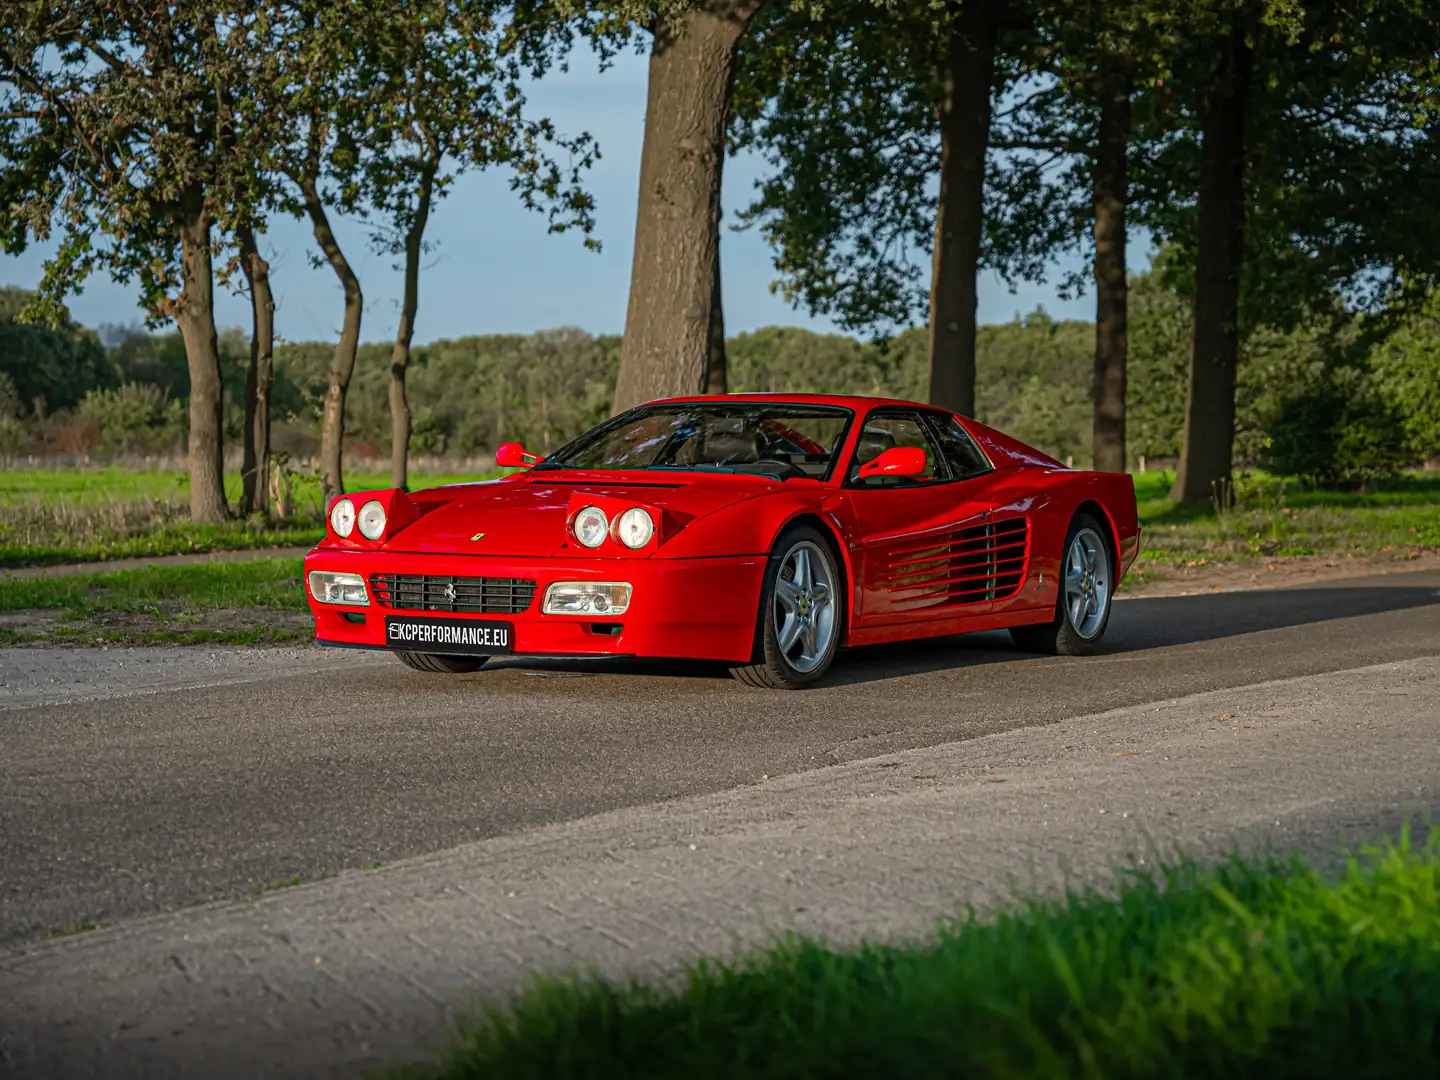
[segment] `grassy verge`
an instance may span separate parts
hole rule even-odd
[[[127,643],[138,644],[271,643],[309,640],[314,634],[301,583],[301,563],[291,559],[259,559],[242,563],[217,563],[48,578],[0,581],[0,644],[52,643],[75,644]]]
[[[299,477],[293,489],[295,511],[288,518],[255,518],[208,525],[193,525],[188,519],[188,476],[178,472],[134,472],[109,467],[83,471],[0,470],[0,567],[34,566],[120,558],[310,545],[317,541],[324,531],[319,482],[313,477]],[[353,474],[347,478],[351,490],[389,486],[388,474]],[[439,475],[416,478],[415,487],[460,482],[484,477]],[[233,475],[225,479],[232,507],[239,499],[240,479]]]
[[[1365,493],[1307,490],[1262,473],[1241,474],[1237,479],[1235,506],[1222,512],[1209,505],[1177,505],[1167,497],[1174,473],[1152,472],[1135,475],[1139,515],[1144,529],[1143,550],[1131,573],[1133,585],[1167,578],[1178,568],[1306,556],[1400,558],[1440,547],[1440,477],[1416,476],[1396,480],[1379,491]]]
[[[866,946],[842,951],[796,938],[732,964],[703,960],[668,989],[589,978],[538,982],[514,1000],[487,1008],[437,1068],[391,1074],[446,1078],[745,1078],[1276,1077],[1434,1076],[1440,1068],[1440,844],[1413,847],[1403,842],[1355,861],[1337,880],[1323,878],[1303,862],[1231,862],[1211,872],[1189,865],[1126,880],[1117,896],[1088,893],[1053,902],[1033,902],[989,919],[971,915],[944,926],[933,941],[913,947]]]

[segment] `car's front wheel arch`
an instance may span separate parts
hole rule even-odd
[[[771,541],[771,551],[786,531],[797,525],[807,526],[816,530],[826,541],[840,578],[840,591],[843,601],[839,648],[846,645],[853,619],[852,604],[854,575],[849,552],[840,538],[836,525],[825,517],[817,513],[806,511],[787,519],[776,531]]]

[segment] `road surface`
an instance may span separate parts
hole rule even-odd
[[[949,904],[1074,872],[1093,874],[1158,842],[1213,852],[1233,842],[1277,840],[1316,853],[1440,804],[1440,574],[1431,570],[1274,591],[1124,602],[1117,607],[1104,655],[1085,659],[1027,657],[993,634],[843,655],[827,688],[801,694],[769,694],[743,688],[712,667],[632,664],[526,668],[511,662],[462,678],[414,674],[387,657],[295,650],[267,653],[11,650],[0,655],[0,1064],[31,1075],[157,1075],[223,1057],[239,1075],[279,1066],[311,1075],[392,1058],[431,1043],[465,993],[505,991],[528,971],[597,962],[609,970],[661,970],[693,953],[793,926],[844,934],[918,931]],[[45,941],[42,935],[95,924],[103,929]],[[253,896],[297,877],[312,884]],[[237,1006],[246,979],[262,989]]]

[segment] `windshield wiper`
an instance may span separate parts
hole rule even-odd
[[[705,463],[699,463],[691,465],[669,464],[645,466],[646,471],[653,470],[684,471],[694,471],[728,473],[734,474],[740,470],[724,465]]]

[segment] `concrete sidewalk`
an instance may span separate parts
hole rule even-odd
[[[1199,856],[1266,841],[1321,856],[1440,805],[1440,658],[1430,658],[1198,695],[813,771],[718,794],[618,812],[524,832],[241,902],[185,910],[0,953],[0,1073],[14,1077],[270,1076],[354,1075],[365,1066],[420,1057],[445,1040],[454,1015],[480,996],[508,993],[532,975],[593,965],[606,973],[657,976],[699,954],[729,951],[793,928],[841,940],[921,934],[963,900],[993,903],[1020,889],[1103,878],[1130,859],[1146,862],[1177,844]]]

